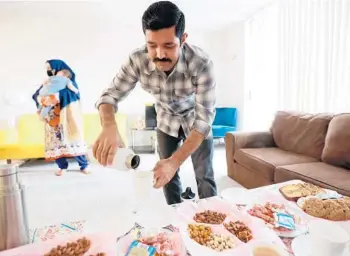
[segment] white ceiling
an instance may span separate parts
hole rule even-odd
[[[64,9],[64,13],[71,14],[77,16],[87,16],[92,18],[100,17],[101,15],[108,16],[115,22],[124,22],[127,24],[138,22],[139,24],[143,11],[155,0],[129,0],[125,1],[117,0],[102,0],[88,1],[84,0],[68,1],[63,0],[59,1],[48,0],[44,1],[28,1],[26,2],[13,0],[11,1],[4,1],[0,0],[0,20],[3,18],[12,19],[16,19],[17,17],[26,16],[30,13],[37,13],[59,10],[54,16],[59,15],[59,13],[63,14],[62,10]],[[214,27],[238,21],[244,20],[248,18],[258,11],[276,0],[173,0],[185,14],[188,26],[195,27]]]

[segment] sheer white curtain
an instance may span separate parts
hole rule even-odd
[[[257,130],[268,129],[274,116],[277,107],[278,81],[278,76],[277,72],[278,68],[278,4],[273,4],[268,6],[256,14],[250,19],[246,21],[245,32],[245,78],[244,82],[245,88],[244,111],[244,119],[243,130]]]
[[[309,112],[350,112],[350,0],[280,0],[279,31],[279,87],[278,96],[280,109],[293,110],[297,110]]]

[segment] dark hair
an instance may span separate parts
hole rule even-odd
[[[159,1],[150,5],[144,13],[142,17],[142,26],[144,34],[146,30],[150,30],[154,31],[175,26],[175,34],[179,39],[184,34],[185,26],[185,17],[182,11],[173,3],[169,1]]]

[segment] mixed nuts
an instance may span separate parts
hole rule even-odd
[[[51,249],[52,250],[43,256],[82,256],[90,249],[91,245],[91,241],[84,237],[74,242],[69,242],[62,246],[60,245]],[[99,253],[95,255],[89,255],[92,256],[106,256],[106,254],[104,253]]]
[[[219,212],[208,210],[206,210],[206,211],[198,213],[195,214],[194,219],[195,221],[199,223],[214,224],[222,224],[224,221],[227,215]]]
[[[188,231],[191,239],[202,245],[203,245],[212,249],[220,252],[226,250],[231,249],[235,247],[233,240],[230,236],[226,236],[214,234],[211,228],[207,226],[201,225],[195,225],[189,224],[188,227]]]

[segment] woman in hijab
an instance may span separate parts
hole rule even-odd
[[[88,162],[86,158],[86,146],[84,141],[83,128],[83,121],[80,103],[80,94],[66,88],[53,95],[45,96],[39,96],[40,89],[44,86],[42,86],[33,94],[33,99],[38,107],[52,107],[45,121],[45,158],[48,160],[55,160],[59,168],[55,175],[60,176],[64,174],[68,167],[68,163],[67,158],[74,158],[78,163],[82,172],[88,175]],[[50,76],[56,75],[60,70],[69,70],[71,74],[71,80],[74,86],[78,90],[78,86],[75,80],[75,74],[69,66],[64,61],[54,59],[46,61],[47,75]]]

